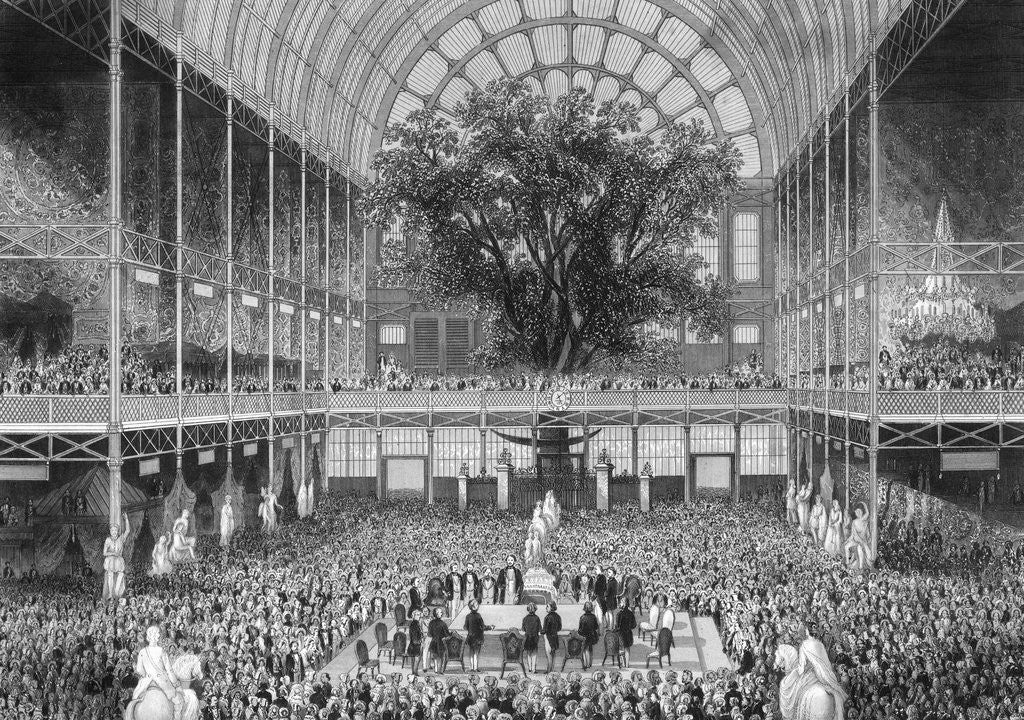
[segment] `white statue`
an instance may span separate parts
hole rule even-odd
[[[557,529],[560,524],[560,507],[554,495],[553,491],[549,490],[546,494],[544,504],[543,514],[548,515],[551,519],[551,529]]]
[[[797,499],[796,501],[797,491],[796,482],[793,478],[789,483],[786,495],[786,501],[787,521],[796,525],[799,521],[797,510]]]
[[[796,496],[798,521],[801,531],[805,533],[811,533],[809,521],[809,504],[811,495],[813,491],[811,484],[809,482],[802,486]]]
[[[105,539],[103,548],[104,562],[104,574],[103,599],[116,602],[125,594],[125,565],[123,557],[124,545],[130,532],[130,527],[127,514],[123,514],[121,529],[116,525],[111,525],[109,537]]]
[[[871,523],[870,513],[864,503],[858,503],[854,509],[854,517],[850,522],[847,540],[844,547],[846,561],[850,568],[864,570],[870,568],[874,560],[872,552]]]
[[[199,716],[199,702],[195,692],[188,687],[190,683],[201,676],[200,660],[194,655],[182,655],[172,663],[163,648],[159,645],[160,631],[157,626],[151,626],[146,630],[147,646],[139,651],[135,668],[140,680],[134,690],[132,699],[125,711],[125,720],[197,720]]]
[[[845,514],[838,501],[839,500],[833,500],[830,514],[829,514],[824,547],[829,554],[838,557],[842,555],[845,542],[844,528],[845,518]]]
[[[265,488],[261,489],[260,493],[263,499],[259,508],[258,513],[263,522],[263,530],[267,533],[272,533],[276,531],[277,525],[277,510],[283,510],[283,507],[278,504],[276,495],[269,485]]]
[[[808,637],[801,645],[799,651],[791,645],[782,644],[776,650],[775,665],[785,673],[780,685],[779,702],[782,720],[842,720],[844,716],[844,704],[847,697],[838,680],[823,644],[814,638]]]
[[[819,493],[811,510],[810,519],[811,530],[816,544],[823,546],[825,542],[825,536],[827,531],[828,521],[828,515],[823,503],[823,499]]]
[[[183,508],[180,516],[173,522],[171,534],[172,538],[169,556],[170,562],[176,565],[187,562],[193,562],[197,560],[195,553],[195,538],[187,535],[189,527],[189,512],[187,508]]]
[[[539,540],[542,545],[546,543],[549,526],[548,518],[543,514],[543,509],[541,501],[537,501],[529,529],[536,531]]]
[[[535,528],[531,526],[524,544],[524,563],[527,569],[535,567],[544,567],[544,554],[543,545],[538,536]]]
[[[169,573],[173,571],[173,566],[169,558],[168,535],[161,535],[158,539],[151,554],[152,562],[152,567],[149,574],[154,577],[158,577]]]
[[[224,502],[220,514],[220,545],[225,548],[229,546],[235,529],[235,523],[233,509],[230,495],[225,495]]]

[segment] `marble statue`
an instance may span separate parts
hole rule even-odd
[[[260,493],[263,499],[259,507],[258,513],[263,523],[263,530],[267,533],[272,533],[276,531],[277,525],[277,510],[284,510],[277,501],[277,497],[269,485],[265,488],[261,488]]]
[[[560,524],[560,517],[561,511],[560,506],[555,497],[553,491],[549,490],[546,494],[543,509],[543,514],[548,515],[551,519],[551,529],[553,530],[558,528]]]
[[[792,524],[797,524],[799,521],[797,510],[797,488],[795,478],[789,481],[786,497],[786,501],[787,521]]]
[[[121,526],[111,524],[109,537],[105,539],[103,548],[104,568],[103,599],[115,602],[123,596],[125,591],[125,563],[123,557],[124,546],[130,531],[130,526],[127,514],[123,514]]]
[[[147,646],[141,649],[137,656],[135,670],[139,677],[133,696],[125,711],[124,720],[198,720],[200,707],[196,693],[190,688],[190,684],[202,675],[200,661],[195,655],[187,654],[180,656],[172,662],[160,644],[160,629],[151,625],[146,632]]]
[[[224,502],[220,514],[220,546],[225,548],[229,546],[235,529],[235,524],[233,508],[231,504],[232,499],[230,495],[225,495]]]
[[[809,506],[810,500],[813,490],[811,484],[808,482],[800,488],[796,496],[798,521],[801,531],[805,533],[811,534]]]
[[[544,548],[535,528],[531,526],[524,544],[524,564],[527,569],[538,567],[543,568],[545,557]]]
[[[837,557],[842,556],[845,543],[844,524],[845,526],[845,514],[838,501],[833,499],[831,510],[829,514],[824,546],[826,551],[831,555]]]
[[[820,493],[816,498],[810,514],[810,525],[815,543],[820,546],[824,546],[828,523],[828,516]]]
[[[782,720],[842,720],[844,716],[844,706],[846,695],[835,673],[824,646],[819,640],[809,636],[801,644],[799,650],[788,644],[779,645],[775,655],[775,664],[784,674],[779,691],[779,703]]]
[[[866,570],[871,567],[874,560],[872,553],[871,522],[870,514],[867,507],[864,503],[858,503],[854,509],[854,518],[849,522],[848,538],[844,546],[845,556],[848,566],[852,569]]]
[[[183,508],[179,517],[172,524],[172,538],[169,556],[170,562],[176,565],[183,563],[196,561],[195,548],[196,538],[188,536],[189,520],[189,509]]]
[[[173,571],[173,565],[170,561],[169,554],[168,535],[161,535],[158,539],[151,554],[152,562],[152,567],[150,572],[150,576],[157,577],[167,574]]]

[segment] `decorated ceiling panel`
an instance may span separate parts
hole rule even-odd
[[[871,30],[906,7],[907,0],[345,0],[174,0],[173,12],[160,15],[211,57],[232,67],[239,81],[273,101],[279,113],[326,145],[365,176],[388,123],[400,120],[411,110],[431,104],[449,114],[465,92],[503,74],[521,77],[549,96],[579,84],[593,88],[599,99],[630,99],[640,106],[644,130],[660,136],[668,123],[694,118],[704,121],[720,136],[742,141],[746,176],[772,172],[790,152],[866,50]]]

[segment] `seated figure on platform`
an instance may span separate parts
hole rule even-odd
[[[187,535],[189,524],[189,510],[185,507],[172,526],[172,539],[169,557],[172,564],[178,564],[196,561],[195,548],[196,539]]]

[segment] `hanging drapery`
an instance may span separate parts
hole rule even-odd
[[[171,489],[165,497],[163,505],[163,515],[161,527],[164,533],[171,534],[174,521],[180,516],[182,509],[186,509],[192,514],[196,503],[196,494],[186,485],[183,472],[179,466],[176,471],[175,479]],[[156,524],[154,519],[154,528]]]
[[[65,556],[67,544],[71,534],[71,525],[48,524],[38,527],[35,537],[34,558],[36,567],[41,576],[46,576],[51,574],[59,567]]]
[[[291,459],[292,489],[297,495],[301,484],[304,480],[301,473],[300,450],[297,446],[291,449]],[[300,436],[298,441],[303,442],[305,439]]]
[[[285,470],[286,450],[278,446],[275,449],[275,461],[272,476],[269,478],[274,494],[280,496],[283,485]]]
[[[219,534],[221,527],[221,511],[224,504],[225,496],[230,495],[232,508],[234,515],[235,528],[239,529],[245,525],[244,500],[244,489],[235,481],[233,467],[229,464],[226,469],[224,481],[220,487],[211,494],[214,512],[214,527]]]
[[[820,494],[827,508],[831,508],[831,502],[833,495],[833,482],[831,476],[829,465],[826,463],[820,477],[819,482]]]

